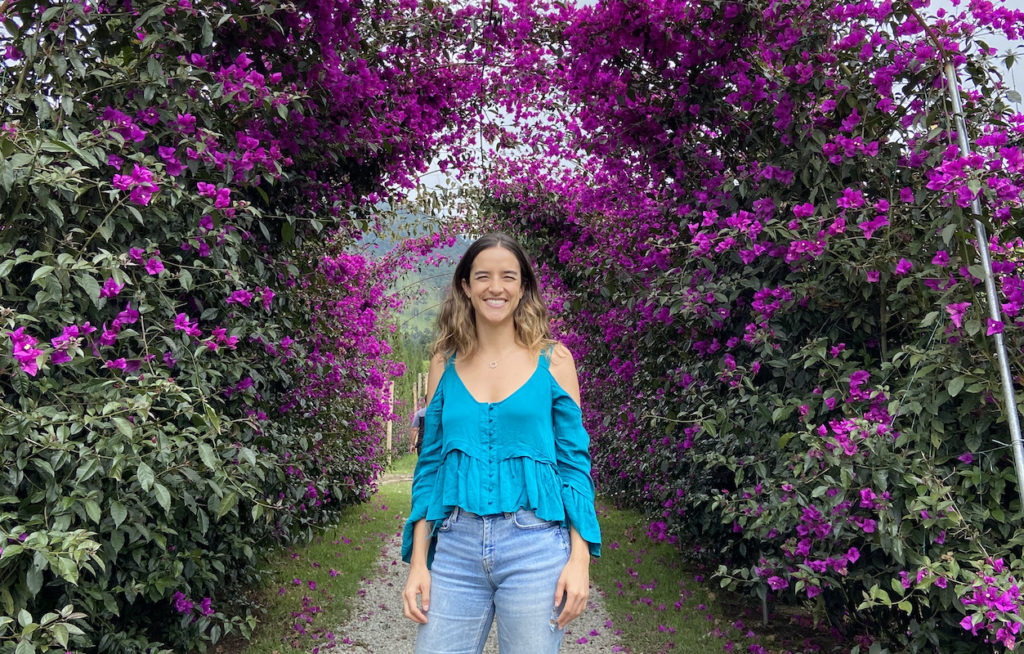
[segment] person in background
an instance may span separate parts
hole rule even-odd
[[[421,399],[419,402],[419,408],[413,413],[410,431],[411,435],[409,452],[415,451],[419,454],[422,448],[422,435],[424,431],[426,408],[425,400]]]
[[[579,386],[574,360],[567,348],[550,338],[549,321],[532,266],[522,247],[508,235],[488,234],[475,241],[460,260],[438,318],[438,331],[428,375],[428,398],[421,452],[414,474],[410,515],[403,534],[402,559],[411,565],[403,594],[403,615],[419,624],[415,654],[479,654],[496,617],[500,654],[555,654],[560,648],[565,627],[586,609],[591,557],[600,555],[600,532],[595,509],[588,436],[582,424]]]

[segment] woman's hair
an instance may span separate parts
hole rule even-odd
[[[508,235],[496,232],[482,236],[471,244],[456,266],[451,285],[441,306],[437,321],[437,337],[431,349],[431,356],[447,356],[453,353],[468,354],[477,347],[475,315],[471,302],[463,290],[463,281],[468,283],[473,263],[480,252],[491,247],[500,247],[509,251],[515,256],[519,264],[523,295],[513,314],[516,340],[532,350],[537,351],[553,342],[550,336],[549,318],[541,296],[535,272],[525,251],[520,244]]]

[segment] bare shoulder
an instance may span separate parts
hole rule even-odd
[[[571,352],[563,343],[556,342],[552,349],[550,358],[551,362],[550,366],[553,371],[557,367],[567,366],[575,369],[575,362]]]
[[[447,360],[442,353],[431,358],[429,365],[427,387],[427,402],[430,403],[444,370]]]
[[[551,354],[549,367],[552,377],[579,405],[580,401],[580,393],[578,377],[574,358],[569,349],[561,343],[556,343]]]

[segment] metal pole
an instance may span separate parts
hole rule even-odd
[[[1002,333],[995,333],[994,337],[996,354],[1001,378],[1007,421],[1009,426],[1021,507],[1024,512],[1024,452],[1011,372]],[[982,267],[990,317],[993,320],[1002,322],[1001,310],[991,264],[989,245],[985,227],[977,217],[981,215],[980,197],[975,197],[970,208],[975,216],[974,225]],[[957,75],[952,63],[947,61],[945,68],[946,79],[954,110],[959,145],[962,156],[968,156],[971,152],[964,120]]]

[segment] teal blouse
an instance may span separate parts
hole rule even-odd
[[[410,516],[403,531],[402,560],[410,562],[414,524],[422,518],[432,523],[428,567],[432,564],[436,541],[433,530],[456,506],[479,515],[513,512],[520,508],[531,509],[541,518],[574,527],[588,544],[591,556],[600,556],[600,532],[594,504],[594,486],[590,474],[589,437],[582,424],[582,411],[573,398],[559,385],[549,371],[550,353],[540,355],[536,370],[526,382],[505,399],[492,403],[478,402],[468,391],[455,369],[454,356],[449,359],[426,412],[422,448],[414,475]]]

